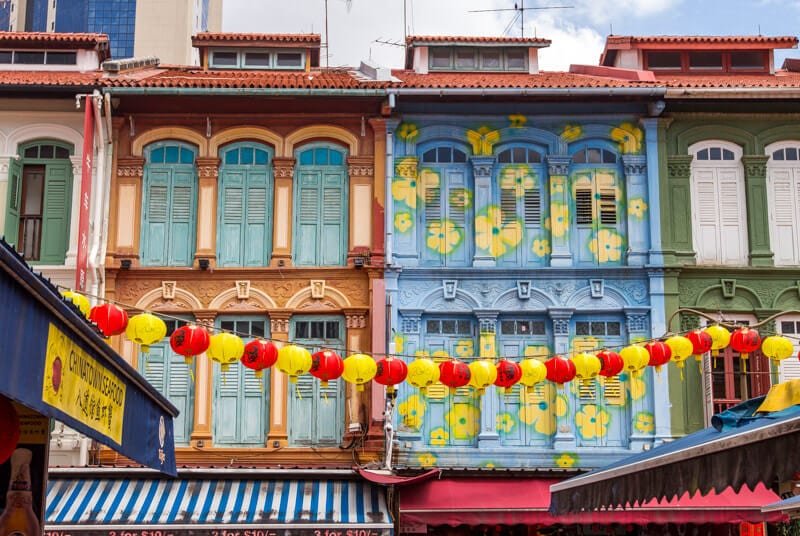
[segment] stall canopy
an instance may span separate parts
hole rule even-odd
[[[173,437],[173,419],[179,412],[113,350],[72,304],[64,301],[56,288],[34,272],[6,242],[0,240],[0,393],[48,417],[56,419],[139,463],[171,475],[176,473]]]
[[[800,468],[800,463],[794,454],[800,449],[800,406],[797,399],[800,392],[800,379],[773,387],[768,396],[749,400],[713,417],[710,427],[596,470],[553,485],[551,511],[556,514],[631,506],[651,500],[679,496],[685,492],[707,494],[712,491],[719,493],[730,486],[737,491],[748,488],[752,490],[761,482],[768,486],[791,479]]]

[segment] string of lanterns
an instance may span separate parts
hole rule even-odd
[[[699,362],[708,351],[714,359],[727,346],[740,353],[744,373],[749,354],[759,349],[776,364],[794,354],[793,342],[783,335],[772,335],[762,339],[757,330],[744,326],[731,332],[722,325],[715,324],[680,335],[672,334],[664,340],[657,339],[625,346],[618,353],[607,348],[594,352],[580,352],[570,357],[555,355],[543,361],[541,357],[527,357],[520,360],[480,358],[469,363],[449,356],[437,363],[427,355],[405,356],[413,359],[408,364],[397,356],[387,355],[379,360],[362,353],[354,353],[343,359],[334,349],[323,349],[312,354],[308,349],[291,343],[280,347],[270,340],[258,338],[245,344],[239,334],[220,330],[212,335],[206,327],[188,323],[174,330],[169,339],[170,347],[190,365],[197,356],[204,353],[224,371],[237,362],[254,371],[255,377],[262,378],[264,370],[274,366],[296,384],[298,376],[309,374],[320,380],[323,387],[340,377],[361,391],[371,380],[385,386],[389,394],[394,393],[397,385],[405,381],[422,392],[438,382],[446,386],[453,392],[460,387],[471,387],[480,397],[492,384],[508,392],[516,383],[530,389],[547,380],[560,387],[575,379],[587,386],[599,376],[610,378],[626,372],[635,377],[640,376],[647,367],[653,367],[658,374],[667,363],[674,363],[683,372],[685,361],[692,355]],[[130,318],[123,308],[110,302],[92,307],[86,296],[65,290],[62,295],[69,300],[107,337],[124,334],[147,355],[150,346],[163,340],[167,333],[166,323],[154,314],[143,312]]]

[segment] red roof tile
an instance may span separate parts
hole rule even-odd
[[[743,88],[800,88],[800,73],[780,71],[774,75],[713,75],[709,76],[695,75],[665,75],[657,78],[656,84],[666,84],[668,88],[728,88],[732,89]]]
[[[440,89],[471,88],[475,89],[486,88],[498,89],[503,88],[573,88],[596,87],[654,87],[659,85],[653,82],[634,81],[564,72],[542,72],[538,74],[516,73],[457,73],[449,72],[420,74],[407,70],[398,70],[391,73],[404,83],[399,87]]]
[[[94,71],[83,73],[79,72],[33,71],[0,71],[0,86],[40,86],[44,87],[67,86],[91,86],[99,84],[102,74],[100,71]]]
[[[542,38],[503,37],[459,36],[407,36],[406,43],[410,45],[422,45],[430,43],[442,44],[455,43],[496,44],[516,45],[550,45],[552,41]]]
[[[45,32],[0,32],[0,47],[23,48],[68,49],[88,49],[109,50],[109,45],[108,35],[96,33],[67,33]]]
[[[319,46],[321,42],[321,38],[320,34],[276,34],[254,33],[206,32],[202,32],[192,37],[192,42],[195,46],[207,44],[225,44],[229,45],[236,44],[257,44],[265,46],[283,46],[314,45]]]
[[[640,45],[662,45],[666,44],[678,48],[682,46],[713,45],[723,45],[730,48],[739,45],[745,45],[750,48],[754,45],[763,45],[758,48],[787,48],[796,47],[798,43],[798,38],[794,36],[778,36],[774,37],[760,36],[617,36],[613,35],[607,37],[606,48],[617,48],[621,46],[630,46],[636,48]]]

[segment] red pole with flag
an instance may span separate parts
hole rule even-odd
[[[76,264],[76,274],[75,291],[86,291],[88,264],[90,205],[92,179],[94,136],[94,103],[92,94],[85,97],[84,130],[80,198],[79,210],[78,241]]]

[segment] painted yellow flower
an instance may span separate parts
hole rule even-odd
[[[568,413],[569,409],[569,402],[567,396],[564,394],[560,394],[556,396],[555,403],[555,412],[556,416],[562,417]],[[556,387],[551,387],[552,390]]]
[[[444,361],[449,359],[450,357],[447,351],[445,350],[437,350],[432,353],[431,358],[436,362]]]
[[[563,178],[556,180],[551,179],[550,190],[552,197],[557,197],[557,194],[560,194],[564,192],[564,180]]]
[[[620,374],[620,380],[624,382],[627,380],[628,384],[628,390],[631,400],[638,400],[644,397],[647,391],[646,382],[641,377],[633,376],[626,374]]]
[[[400,124],[397,131],[397,135],[399,139],[404,141],[408,141],[412,140],[418,136],[419,132],[418,128],[415,124],[411,123],[404,123],[406,122]]]
[[[436,446],[445,446],[449,439],[449,434],[444,428],[440,427],[439,428],[433,429],[430,434],[430,444]]]
[[[575,466],[578,462],[578,455],[571,453],[562,453],[561,455],[554,458],[555,464],[562,468],[570,468]]]
[[[480,467],[487,468],[495,468],[496,466],[495,462],[487,461],[480,464]]]
[[[593,404],[584,406],[575,416],[575,423],[578,429],[580,436],[584,439],[602,438],[606,435],[609,422],[609,416],[607,412]]]
[[[430,354],[428,351],[424,350],[417,350],[414,355],[415,358],[430,358]]]
[[[573,141],[579,138],[582,134],[583,130],[581,126],[577,125],[565,125],[564,129],[561,134],[562,139],[568,142]]]
[[[573,355],[581,352],[585,352],[595,350],[599,348],[602,342],[598,337],[590,335],[586,336],[579,336],[573,337],[570,343],[570,351]]]
[[[634,425],[635,429],[640,432],[645,433],[653,432],[655,430],[654,419],[654,415],[649,412],[638,412],[635,418]]]
[[[630,200],[628,207],[629,214],[638,218],[642,218],[647,210],[648,205],[640,198]]]
[[[550,220],[550,224],[552,235],[556,237],[561,237],[566,235],[569,224],[569,210],[568,205],[561,203],[553,204],[551,217]]]
[[[548,346],[536,346],[530,345],[532,346],[526,346],[524,350],[524,357],[528,358],[535,357],[546,358],[552,354]]]
[[[397,230],[402,233],[406,232],[413,226],[413,222],[410,213],[406,212],[395,213],[394,225]]]
[[[496,416],[496,423],[497,431],[501,433],[510,433],[513,429],[516,424],[516,422],[511,414],[503,413]]]
[[[454,352],[457,357],[461,358],[474,356],[474,344],[473,340],[459,340],[456,344],[454,348]]]
[[[637,154],[641,152],[642,144],[644,133],[640,128],[630,123],[625,123],[613,128],[610,132],[610,137],[618,143],[620,152],[627,154]]]
[[[407,156],[405,157],[398,157],[395,161],[395,175],[404,178],[416,178],[418,175],[418,159],[415,157]]]
[[[591,252],[600,263],[615,262],[620,260],[622,253],[622,249],[623,241],[621,236],[616,232],[606,229],[601,229],[595,234],[594,239],[590,240],[589,248]]]
[[[413,395],[399,404],[397,408],[398,413],[402,418],[403,424],[414,429],[418,429],[422,423],[422,418],[426,411],[426,403],[423,398],[418,395]]]
[[[526,115],[519,114],[512,114],[508,116],[510,123],[510,128],[520,128],[524,127],[527,121]]]
[[[392,183],[392,194],[395,201],[402,202],[411,208],[416,208],[417,194],[417,180],[413,177],[401,177],[393,179]]]
[[[500,131],[491,129],[488,125],[484,125],[476,130],[467,130],[467,139],[472,146],[474,155],[486,156],[491,155],[493,146],[500,138]]]
[[[454,222],[448,219],[431,222],[428,226],[427,231],[427,239],[426,243],[428,248],[442,254],[447,254],[453,252],[462,242],[464,237],[464,233],[462,228],[456,226]]]
[[[501,208],[494,206],[490,206],[480,215],[475,218],[476,244],[478,248],[489,253],[492,257],[498,257],[517,246],[522,239],[522,223],[516,219],[503,225],[503,214]]]
[[[481,332],[479,336],[480,341],[480,357],[489,358],[494,358],[497,356],[496,347],[496,338],[495,333],[491,332]]]
[[[480,427],[480,411],[474,406],[467,404],[459,404],[446,414],[445,419],[450,428],[450,431],[455,439],[469,439],[476,436]]]
[[[394,336],[395,347],[395,351],[398,355],[403,353],[406,339],[406,335],[402,333],[396,333]]]
[[[472,206],[473,195],[472,192],[466,189],[451,189],[449,196],[450,207],[458,207],[464,209],[466,209]]]
[[[422,453],[417,456],[418,461],[422,467],[431,467],[435,466],[438,460],[436,456],[432,453]]]
[[[536,186],[536,173],[526,164],[512,164],[504,167],[500,173],[500,187],[504,190],[513,189],[516,197],[520,198],[524,197],[526,190],[533,190]]]
[[[536,403],[522,405],[519,410],[519,417],[521,422],[527,425],[533,425],[535,431],[540,434],[551,435],[555,433],[556,429],[555,417],[549,405],[545,399]]]
[[[536,256],[540,257],[544,257],[551,253],[550,242],[546,239],[534,239],[532,247],[532,251]]]

